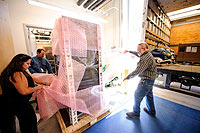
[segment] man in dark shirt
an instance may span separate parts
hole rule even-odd
[[[139,43],[137,47],[137,53],[132,51],[124,51],[126,52],[124,53],[129,52],[136,55],[140,57],[140,59],[135,70],[126,77],[125,76],[124,80],[127,80],[136,76],[137,74],[142,79],[140,80],[137,88],[134,95],[134,101],[133,112],[128,112],[126,113],[128,117],[135,118],[139,118],[140,116],[140,104],[143,98],[146,96],[146,102],[147,108],[144,108],[144,111],[152,116],[155,116],[156,113],[154,105],[153,97],[153,93],[152,91],[154,82],[156,78],[157,74],[156,62],[155,61],[152,55],[148,50],[148,45],[145,43]]]
[[[44,49],[38,49],[37,51],[37,55],[34,57],[32,57],[31,62],[31,66],[29,68],[30,73],[46,73],[47,70],[48,72],[49,73],[53,73],[51,66],[48,60],[44,58],[44,53],[45,55]]]

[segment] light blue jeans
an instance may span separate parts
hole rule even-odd
[[[146,95],[146,104],[147,108],[150,113],[154,114],[156,113],[154,105],[153,96],[153,91],[152,93],[153,85],[155,80],[151,80],[141,79],[135,92],[134,96],[134,100],[133,113],[138,116],[140,116],[140,105],[142,100]]]

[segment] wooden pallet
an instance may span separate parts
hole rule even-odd
[[[66,126],[64,121],[60,112],[56,112],[58,113],[56,115],[62,131],[62,133],[72,133],[77,132],[75,133],[80,133],[84,131],[90,127],[97,122],[101,120],[109,114],[110,114],[110,112],[108,108],[105,109],[97,114],[93,116],[89,115],[86,115],[81,118],[78,122],[78,123],[74,125]]]

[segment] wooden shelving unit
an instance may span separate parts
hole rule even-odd
[[[157,2],[153,0],[149,0],[148,6],[147,17],[146,24],[146,28],[145,41],[152,47],[156,47],[169,48],[168,45],[169,45],[170,33],[171,26],[170,21],[168,17],[164,12]]]
[[[48,59],[48,60],[50,63],[52,67],[53,72],[55,73],[56,71],[55,65],[55,61],[54,57],[52,53],[52,45],[51,36],[52,30],[49,29],[31,28],[32,35],[33,33],[35,37],[35,42],[37,50],[38,49],[44,49],[45,51],[45,58]]]

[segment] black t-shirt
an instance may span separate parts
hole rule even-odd
[[[7,101],[13,103],[29,102],[30,98],[32,97],[32,93],[27,95],[23,95],[19,93],[13,84],[12,84],[9,80],[7,84],[3,84],[2,87],[2,94]],[[28,83],[28,87],[34,87],[35,85],[33,80],[31,76],[25,71],[21,72],[24,74],[27,79]]]

